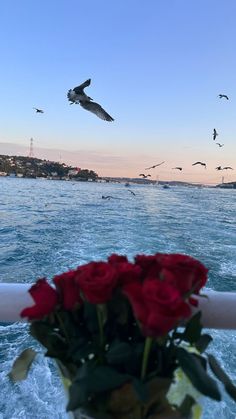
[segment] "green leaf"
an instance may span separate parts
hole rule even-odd
[[[221,400],[221,395],[218,388],[217,383],[209,376],[208,376],[201,363],[197,358],[197,357],[182,348],[177,348],[177,357],[180,366],[184,372],[190,380],[196,389],[205,395],[219,401]]]
[[[52,333],[53,329],[53,327],[47,323],[42,321],[35,321],[31,323],[30,328],[30,332],[33,337],[37,340],[44,346],[46,347],[46,346],[48,335]]]
[[[84,301],[83,306],[84,304],[84,320],[88,330],[89,330],[89,332],[93,334],[95,333],[99,333],[99,328],[97,314],[97,309],[95,304],[88,303],[87,301]]]
[[[41,321],[35,321],[31,323],[30,330],[31,335],[35,338],[47,349],[46,356],[54,358],[58,357],[59,358],[65,358],[68,347],[64,338],[60,334],[55,331],[53,326],[45,322]]]
[[[126,325],[128,320],[129,314],[129,305],[128,301],[121,292],[115,292],[114,296],[113,297],[107,304],[108,310],[114,319],[114,321],[121,325]]]
[[[201,353],[203,353],[207,348],[211,341],[213,340],[211,336],[207,334],[202,334],[200,338],[195,344],[196,349]]]
[[[94,360],[87,362],[78,368],[75,380],[74,380],[69,388],[69,402],[67,406],[67,411],[74,410],[80,407],[88,405],[89,391],[89,380],[96,365]]]
[[[132,381],[132,377],[128,375],[123,375],[119,373],[114,369],[107,366],[97,366],[95,361],[93,360],[82,365],[79,369],[75,379],[69,389],[69,403],[66,410],[73,410],[79,407],[84,407],[88,404],[88,400],[92,397],[94,397],[99,394],[112,390],[121,386],[125,383]]]
[[[189,320],[187,324],[183,335],[183,339],[191,344],[192,344],[199,340],[201,335],[202,327],[202,325],[200,321],[201,317],[201,312],[199,311]]]
[[[125,364],[130,361],[130,360],[132,356],[132,350],[131,346],[127,343],[125,342],[116,341],[114,342],[113,342],[108,351],[106,355],[106,357],[108,364],[114,365]]]
[[[98,351],[98,349],[94,342],[89,341],[78,338],[78,341],[75,340],[75,341],[71,343],[68,352],[68,357],[72,357],[70,358],[75,362],[81,362],[82,358],[83,359],[89,358],[87,357],[92,354],[96,355]]]
[[[72,411],[78,408],[83,406],[84,407],[88,404],[88,400],[89,394],[88,389],[85,383],[75,381],[72,384],[69,388],[69,400],[68,404],[66,408],[67,411]]]
[[[59,329],[61,330],[62,334],[66,331],[66,335],[70,337],[71,338],[77,336],[78,332],[78,324],[75,320],[74,322],[74,318],[71,312],[67,311],[59,311],[58,309],[57,313],[56,318],[55,320],[57,324]],[[63,326],[63,330],[62,328]]]
[[[181,416],[181,417],[186,418],[190,417],[192,408],[196,403],[195,399],[191,396],[187,394],[181,404],[177,409]]]
[[[119,387],[123,384],[129,381],[131,381],[131,377],[129,375],[125,374],[121,374],[119,373],[114,369],[110,367],[106,366],[97,366],[93,371],[89,378],[89,389],[90,391],[95,393],[99,393],[107,391],[112,390]]]
[[[218,362],[213,355],[209,354],[208,355],[208,359],[210,367],[212,371],[215,375],[224,385],[225,389],[227,392],[232,398],[232,399],[236,401],[236,387],[233,383],[230,378],[221,367]]]
[[[34,359],[37,354],[37,352],[30,348],[28,348],[23,351],[20,355],[14,362],[12,368],[12,369],[8,375],[10,379],[14,382],[15,382],[26,379],[28,374],[28,372]]]
[[[199,361],[200,363],[201,364],[203,369],[205,370],[203,371],[207,371],[207,362],[206,358],[200,355],[193,353],[192,352],[192,356],[197,359],[198,363]]]

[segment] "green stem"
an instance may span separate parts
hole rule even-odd
[[[96,306],[98,322],[99,327],[100,339],[100,344],[103,349],[104,344],[104,340],[103,323],[103,317],[101,312],[98,306]]]
[[[55,313],[55,315],[57,319],[61,329],[63,332],[66,339],[69,345],[70,342],[70,339],[65,327],[63,322],[59,314],[57,313]]]
[[[146,375],[148,363],[149,354],[150,352],[153,339],[151,337],[147,337],[145,341],[144,351],[143,356],[142,364],[141,375],[141,380],[144,380]]]

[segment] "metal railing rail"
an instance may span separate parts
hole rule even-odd
[[[193,309],[193,313],[199,310],[202,310],[202,322],[204,327],[216,329],[231,329],[236,330],[236,292],[227,292],[205,291],[204,292],[205,297],[196,297],[199,301],[199,306]],[[27,321],[19,316],[23,308],[35,305],[33,300],[28,292],[29,289],[32,284],[6,283],[0,283],[0,322],[5,323],[23,321]]]

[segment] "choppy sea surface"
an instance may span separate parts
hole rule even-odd
[[[32,283],[37,278],[44,276],[50,278],[54,275],[92,260],[104,260],[112,252],[126,255],[131,259],[138,253],[151,254],[155,252],[180,252],[194,256],[204,263],[209,269],[208,288],[220,291],[236,291],[236,190],[221,190],[217,189],[173,187],[165,189],[159,186],[133,185],[129,188],[137,195],[133,196],[123,184],[107,184],[40,180],[34,179],[0,178],[0,282],[21,282]],[[14,323],[0,326],[0,419],[66,419],[64,394],[55,367],[52,362],[39,355],[34,363],[27,380],[13,385],[7,377],[13,360],[24,348],[35,346],[42,351],[28,336],[26,324]],[[215,341],[208,350],[216,355],[236,384],[236,331],[211,331]],[[204,418],[232,419],[236,417],[236,404],[226,395],[221,403],[205,401]],[[114,199],[107,200],[101,199],[102,195],[112,195]]]

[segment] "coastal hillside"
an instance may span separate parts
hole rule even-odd
[[[75,180],[91,180],[95,181],[99,175],[92,170],[69,166],[64,163],[57,162],[46,160],[42,160],[34,157],[16,156],[0,155],[0,176],[13,176],[31,178],[42,178],[53,179],[68,180],[73,178]]]
[[[234,182],[229,182],[216,185],[217,188],[234,189],[236,189],[236,181],[232,181]]]

